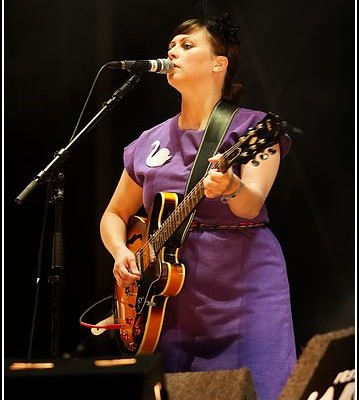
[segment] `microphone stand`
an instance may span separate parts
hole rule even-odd
[[[65,177],[63,173],[58,173],[56,177],[50,181],[50,203],[54,204],[55,209],[54,218],[54,229],[52,247],[52,273],[48,278],[48,283],[52,284],[52,304],[51,333],[51,357],[58,357],[60,348],[59,337],[60,337],[61,317],[61,306],[62,282],[63,284],[62,275],[64,265],[63,260],[63,233],[62,224],[63,226],[62,210],[64,198],[64,181]]]
[[[64,199],[64,175],[60,172],[55,179],[53,178],[55,169],[69,156],[72,149],[96,124],[108,112],[138,83],[140,76],[136,74],[132,74],[113,94],[111,98],[104,103],[102,108],[75,137],[71,140],[67,146],[56,152],[54,159],[42,170],[31,181],[16,198],[15,201],[20,206],[34,189],[45,182],[49,182],[50,192],[50,198],[49,202],[55,204],[55,222],[52,247],[52,272],[47,281],[52,284],[52,311],[51,334],[51,357],[57,357],[59,350],[59,338],[60,316],[62,294],[59,287],[62,286],[63,257],[62,207]]]
[[[73,139],[66,147],[59,150],[52,161],[41,171],[34,178],[22,192],[16,197],[15,202],[18,204],[22,204],[25,199],[40,183],[44,183],[52,170],[53,170],[69,156],[69,152],[98,121],[103,118],[103,116],[115,106],[115,104],[137,84],[139,80],[139,75],[134,74],[116,91],[108,101],[103,104],[103,107],[93,118]]]

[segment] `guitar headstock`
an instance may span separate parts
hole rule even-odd
[[[264,118],[253,127],[250,128],[244,136],[240,137],[239,141],[223,154],[223,156],[219,162],[219,169],[223,172],[227,170],[231,165],[236,163],[245,164],[251,161],[253,165],[259,165],[260,161],[256,158],[257,154],[259,159],[263,160],[267,159],[270,155],[275,153],[275,150],[270,147],[277,143],[285,133],[290,133],[291,129],[292,129],[288,123],[278,115],[272,112],[268,112]]]

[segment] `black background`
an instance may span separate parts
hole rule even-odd
[[[38,185],[20,206],[14,199],[53,159],[55,152],[67,146],[96,74],[104,64],[112,60],[165,58],[172,29],[185,18],[201,15],[204,9],[229,10],[241,33],[241,64],[239,76],[246,88],[242,106],[277,112],[300,130],[293,138],[292,150],[282,164],[278,178],[268,200],[272,227],[281,243],[286,257],[292,295],[292,306],[298,352],[313,335],[354,325],[355,311],[355,19],[354,2],[334,0],[241,0],[208,2],[182,1],[50,0],[13,0],[4,6],[4,192],[3,196],[4,234],[4,352],[6,357],[49,357],[52,353],[52,340],[59,337],[60,353],[71,352],[88,337],[88,329],[79,325],[79,317],[89,306],[113,293],[112,260],[100,241],[99,220],[121,174],[123,148],[147,128],[179,112],[179,95],[167,84],[165,76],[151,73],[144,74],[137,85],[91,130],[80,140],[57,170],[66,176],[62,215],[64,248],[63,285],[48,284],[48,277],[53,275],[51,254],[55,220],[55,207],[46,196],[46,184]],[[102,106],[129,76],[127,71],[104,69],[100,73],[82,119],[80,129],[99,112]],[[54,288],[57,292],[61,328],[51,332]]]

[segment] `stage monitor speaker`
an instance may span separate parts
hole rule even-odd
[[[353,400],[355,388],[355,331],[353,326],[348,328],[328,333],[316,335],[309,341],[299,358],[294,371],[288,380],[278,400]]]
[[[105,398],[125,398],[125,396],[132,400],[168,400],[165,384],[162,362],[160,355],[144,355],[133,358],[101,358],[38,360],[29,361],[8,359],[5,360],[4,380],[4,399],[9,400],[32,398],[38,400],[62,400],[70,398],[94,399]]]
[[[194,372],[166,373],[165,379],[168,397],[169,400],[258,400],[250,371],[246,368],[241,368],[237,370]]]

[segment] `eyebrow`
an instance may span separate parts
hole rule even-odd
[[[191,34],[186,34],[184,35],[183,36],[183,37],[179,39],[179,42],[182,42],[189,39],[193,39],[193,35],[192,37]],[[176,42],[172,40],[172,41],[169,42],[169,45],[173,44]],[[180,36],[182,35],[178,35],[176,36]]]

